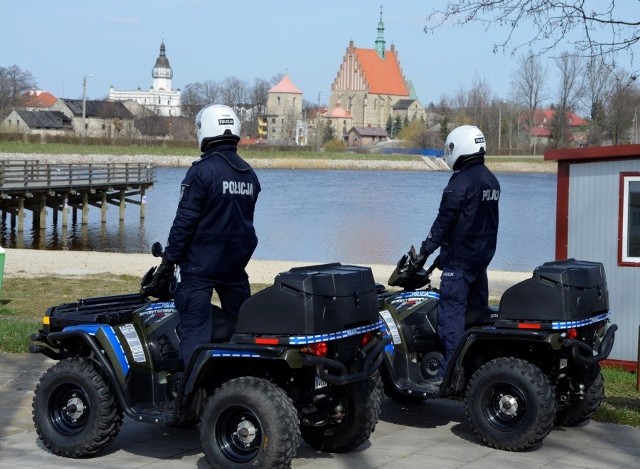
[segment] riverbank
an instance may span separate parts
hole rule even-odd
[[[140,276],[150,268],[158,264],[158,260],[147,254],[83,251],[39,250],[7,248],[5,254],[5,263],[4,274],[6,278],[17,277],[25,278],[100,275],[125,275]],[[314,264],[313,262],[302,262],[252,259],[246,269],[252,284],[271,284],[277,274],[295,267]],[[490,287],[490,296],[498,299],[508,287],[531,276],[529,272],[490,271],[488,275]],[[385,285],[395,266],[383,264],[369,265],[377,282]],[[436,272],[433,279],[433,286],[439,285],[439,276]]]
[[[241,155],[245,156],[248,162],[256,169],[289,169],[352,170],[387,170],[410,171],[448,171],[441,158],[417,157],[408,160],[404,159],[394,160],[392,155],[385,159],[369,158],[365,155],[345,154],[343,159],[328,158],[306,157],[302,154],[298,157],[287,158],[269,157],[267,152],[259,157],[252,157],[250,151],[245,154],[240,150]],[[18,161],[31,160],[38,160],[46,164],[129,163],[145,163],[161,167],[188,167],[198,158],[193,156],[167,155],[62,154],[18,153],[0,153],[0,160]],[[487,166],[494,172],[552,173],[557,172],[557,162],[545,161],[541,156],[487,157]]]

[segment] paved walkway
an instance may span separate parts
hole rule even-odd
[[[490,449],[480,444],[467,424],[462,403],[448,400],[433,400],[417,406],[400,406],[385,398],[381,419],[370,441],[350,454],[330,454],[317,452],[303,443],[291,467],[309,469],[356,468],[361,469],[384,468],[394,469],[445,468],[556,468],[636,468],[640,459],[640,428],[593,422],[579,428],[554,428],[539,448],[524,453],[512,453]],[[76,460],[59,457],[48,452],[38,440],[31,417],[31,402],[34,388],[41,375],[53,362],[40,355],[0,353],[0,468],[165,468],[205,468],[207,464],[200,447],[197,429],[176,429],[158,425],[137,423],[126,418],[118,437],[98,456],[91,459]]]

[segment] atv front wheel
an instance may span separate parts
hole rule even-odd
[[[325,397],[315,403],[317,410],[314,419],[316,424],[302,424],[301,429],[302,436],[305,442],[317,450],[340,453],[350,451],[368,440],[379,419],[381,396],[380,374],[376,372],[372,377],[342,386],[329,385],[325,388],[326,392]]]
[[[600,405],[604,396],[604,380],[599,366],[597,366],[587,386],[581,399],[578,398],[567,406],[557,411],[556,424],[562,426],[574,427],[589,421]]]
[[[501,357],[488,362],[475,372],[471,379],[467,389],[465,401],[466,414],[471,426],[481,441],[493,448],[509,451],[521,451],[535,446],[543,440],[553,427],[556,413],[555,393],[547,376],[537,367],[521,359]]]
[[[79,458],[93,455],[108,446],[118,434],[123,418],[123,414],[109,385],[98,372],[93,362],[86,358],[77,357],[62,360],[49,369],[42,377],[36,387],[32,405],[32,415],[37,433],[46,447],[56,454],[73,458]]]
[[[299,444],[300,431],[297,413],[292,402],[283,390],[269,381],[254,377],[241,377],[224,383],[208,400],[200,421],[200,436],[204,454],[211,465],[216,468],[237,468],[241,467],[278,468],[289,467]]]

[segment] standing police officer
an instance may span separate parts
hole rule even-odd
[[[174,265],[180,265],[179,280],[175,294],[176,307],[180,315],[182,334],[180,346],[180,355],[185,366],[198,345],[211,342],[213,323],[211,301],[214,288],[219,297],[223,311],[237,317],[241,305],[250,295],[250,285],[245,269],[257,245],[257,239],[253,224],[255,205],[261,188],[257,177],[250,165],[237,154],[237,144],[240,138],[240,123],[234,111],[228,106],[214,104],[204,107],[196,116],[196,131],[199,147],[202,152],[201,158],[193,163],[182,182],[179,203],[162,260],[155,277],[166,278],[173,275]]]
[[[440,247],[440,262],[442,269],[438,310],[438,332],[445,349],[444,359],[440,367],[438,376],[428,382],[434,391],[439,390],[447,365],[463,335],[465,326],[465,314],[467,307],[484,308],[488,307],[488,289],[487,268],[496,250],[499,216],[498,204],[500,195],[500,185],[493,173],[483,164],[486,147],[484,134],[475,126],[465,125],[456,128],[448,134],[445,144],[446,161],[450,169],[454,171],[444,191],[437,216],[426,239],[422,244],[416,261],[421,268],[430,254]]]

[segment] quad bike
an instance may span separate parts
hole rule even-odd
[[[471,427],[482,442],[490,447],[510,451],[520,451],[539,445],[554,425],[575,426],[588,421],[600,405],[604,392],[604,383],[599,364],[611,351],[617,326],[610,323],[607,284],[602,264],[572,259],[545,263],[535,269],[531,277],[505,290],[498,307],[490,306],[484,310],[467,310],[464,335],[448,365],[438,392],[428,383],[437,375],[444,351],[437,332],[438,290],[431,287],[430,277],[439,262],[439,258],[426,270],[417,266],[415,250],[412,246],[410,251],[400,259],[388,282],[390,286],[401,287],[402,291],[390,291],[378,284],[379,313],[387,326],[387,335],[392,338],[380,370],[386,395],[400,403],[418,403],[428,398],[439,397],[464,398],[466,414]]]
[[[178,354],[181,331],[177,312],[168,289],[153,294],[159,301],[141,293],[83,299],[49,308],[44,315],[42,328],[32,338],[31,352],[43,354],[58,361],[39,379],[33,401],[33,418],[39,438],[52,453],[72,458],[92,457],[108,446],[118,434],[124,414],[136,421],[186,427],[199,424],[201,444],[208,462],[215,467],[289,467],[301,438],[318,451],[347,452],[367,441],[377,424],[382,396],[379,369],[387,343],[377,309],[376,287],[370,268],[335,263],[295,268],[277,275],[273,285],[251,296],[243,305],[238,317],[231,317],[212,304],[214,326],[211,342],[198,347],[184,368]],[[155,267],[143,278],[143,287],[150,283]]]

